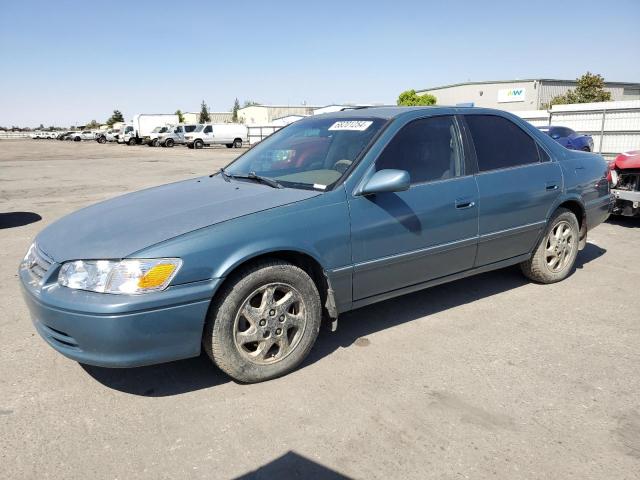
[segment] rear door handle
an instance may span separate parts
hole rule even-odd
[[[456,208],[459,209],[466,209],[471,208],[475,206],[475,202],[471,200],[467,199],[457,199],[455,203]]]

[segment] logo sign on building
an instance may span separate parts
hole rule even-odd
[[[523,102],[526,100],[526,88],[510,88],[508,89],[502,89],[498,90],[498,103]]]

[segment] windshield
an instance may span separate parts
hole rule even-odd
[[[333,117],[301,120],[275,133],[254,147],[224,170],[231,175],[245,175],[252,171],[257,175],[275,179],[284,186],[325,189],[335,183],[350,166],[384,124],[385,120],[377,118],[358,118],[354,119]]]

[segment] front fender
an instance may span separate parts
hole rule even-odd
[[[340,189],[298,202],[233,219],[188,233],[136,252],[136,257],[180,257],[183,261],[183,267],[172,283],[179,284],[225,277],[241,264],[258,256],[273,252],[290,251],[302,253],[315,259],[326,272],[350,266],[351,260],[350,230],[348,209],[344,189]]]

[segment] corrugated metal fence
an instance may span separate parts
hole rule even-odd
[[[512,112],[536,126],[551,125],[568,127],[578,132],[591,135],[594,140],[594,151],[598,152],[607,157],[612,157],[624,151],[640,150],[640,100],[629,101],[607,102],[586,104],[554,105],[551,110],[522,111]]]

